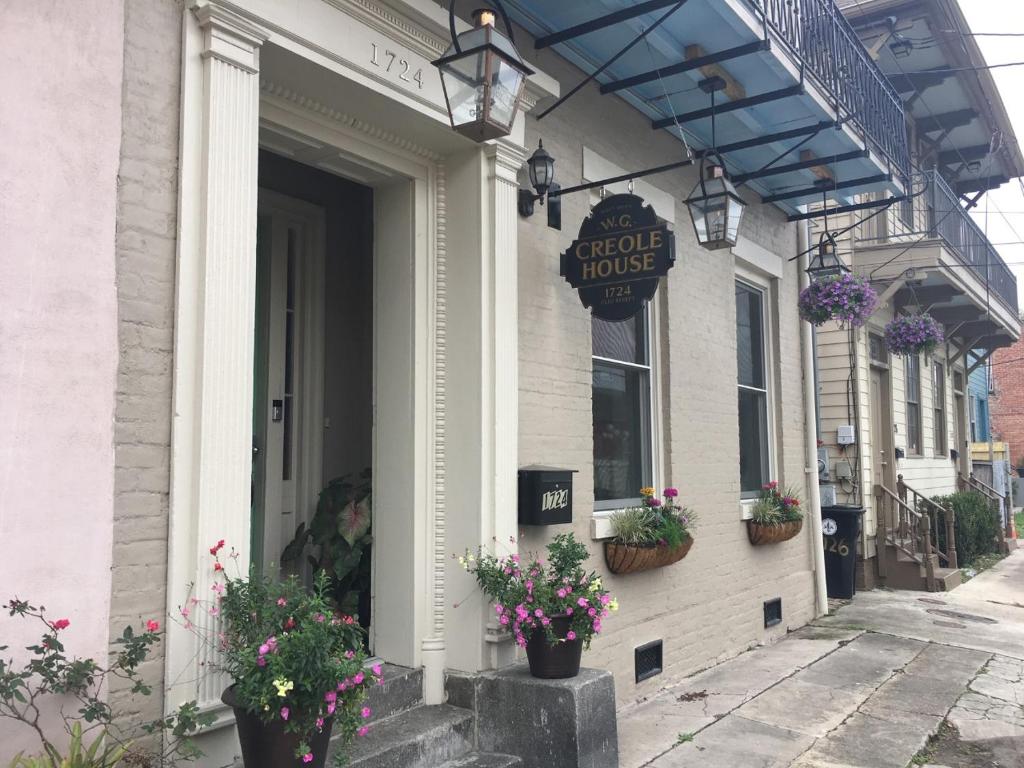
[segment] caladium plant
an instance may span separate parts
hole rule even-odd
[[[360,473],[341,476],[330,481],[320,494],[316,511],[308,529],[304,522],[298,526],[295,536],[281,553],[282,566],[294,568],[308,550],[307,559],[313,572],[325,571],[330,579],[330,594],[340,611],[350,614],[358,614],[360,595],[370,589],[370,554],[372,539],[372,517],[371,472],[368,468]],[[368,617],[359,617],[365,621]]]

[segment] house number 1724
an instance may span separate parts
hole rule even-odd
[[[400,81],[411,84],[415,83],[420,90],[423,86],[422,69],[418,68],[414,73],[410,74],[411,65],[407,58],[401,58],[398,53],[385,49],[381,49],[376,43],[371,43],[371,64],[382,68],[389,73],[395,73]]]

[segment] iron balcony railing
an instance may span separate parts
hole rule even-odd
[[[956,194],[938,172],[931,170],[924,173],[930,189],[923,194],[929,205],[927,225],[931,234],[941,237],[960,261],[970,269],[1014,314],[1018,314],[1018,298],[1016,278],[984,233],[960,203]]]
[[[805,74],[815,79],[832,96],[839,119],[852,121],[888,158],[902,179],[910,178],[910,162],[903,104],[898,94],[867,52],[853,28],[833,0],[746,0],[803,65]]]

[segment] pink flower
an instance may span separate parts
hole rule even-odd
[[[661,499],[656,498],[652,498],[648,500],[649,506],[658,507],[662,505]]]
[[[566,608],[566,615],[571,616],[573,615],[573,608],[569,607],[570,608]]]
[[[307,753],[303,755],[302,759],[304,763],[309,763],[313,761],[313,756],[312,752],[307,752]]]
[[[52,628],[57,631],[65,629],[70,625],[70,621],[65,618],[56,620],[52,625]]]
[[[221,539],[209,550],[211,555],[217,555],[218,551],[223,548],[225,544],[225,540]]]
[[[580,597],[577,601],[577,605],[581,607],[587,607],[588,603],[588,600],[584,597]]]
[[[601,623],[599,619],[595,619],[593,623],[593,628],[595,632],[600,632],[601,630]]]
[[[671,487],[664,489],[663,494],[666,497],[670,498],[674,498],[678,496],[678,489]]]
[[[501,616],[499,620],[499,623],[503,625],[508,625],[509,623],[509,617],[507,616]]]
[[[290,712],[288,707],[282,707],[280,710],[280,715],[283,720],[288,721]]]
[[[160,625],[158,621],[152,620],[148,620],[146,623],[146,628],[147,632],[155,633],[159,631]]]
[[[611,597],[607,594],[602,594],[600,597],[600,603],[603,605],[607,605],[610,601]]]
[[[220,582],[216,582],[211,586],[211,590],[219,595],[223,594],[224,589],[224,585]]]
[[[367,706],[364,706],[361,711],[361,715],[363,719],[367,719],[371,716],[372,712],[371,708]]]
[[[316,721],[315,725],[318,731],[322,730],[324,723],[323,717],[319,717]]]
[[[382,667],[380,664],[376,664],[371,667],[371,670],[375,676],[382,676]]]
[[[345,658],[350,660],[354,658],[355,654],[353,650],[347,650],[344,654]]]
[[[258,653],[261,655],[266,655],[270,652],[270,648],[268,644],[262,644],[258,649]]]
[[[257,666],[261,667],[265,667],[267,662],[264,656],[258,656],[256,660]]]
[[[550,619],[549,619],[545,617],[541,619],[541,621],[542,625],[546,627],[550,624]]]
[[[504,610],[504,606],[500,603],[495,605],[495,611],[498,615],[502,614]]]
[[[561,588],[557,590],[557,596],[560,598],[564,598],[566,597],[568,593],[567,593],[566,589],[562,588]]]
[[[566,635],[566,640],[571,641],[576,639],[576,634],[573,630],[569,630]]]
[[[283,607],[287,605],[287,602],[285,598],[281,597],[276,602],[276,603],[279,607]]]
[[[326,618],[324,614],[321,613],[316,615],[315,619],[318,623],[322,623],[325,622]]]
[[[360,671],[353,678],[353,682],[357,685],[362,684],[365,678],[364,672]]]
[[[588,616],[593,617],[595,616],[597,612],[595,608],[592,607],[588,609]]]
[[[328,691],[325,695],[325,701],[329,702],[335,702],[337,698],[336,692],[332,691]]]
[[[543,612],[540,608],[536,608],[534,612],[534,616],[538,618],[542,617],[543,616]]]
[[[366,736],[369,730],[370,729],[366,726],[362,726],[357,730],[357,734],[360,738]]]
[[[334,703],[329,703],[327,706],[326,710],[328,715],[333,715],[336,709],[336,704]]]
[[[212,616],[217,616],[220,614],[220,610],[218,606],[217,605],[213,605],[209,610],[209,614]]]

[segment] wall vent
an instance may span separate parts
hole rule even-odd
[[[663,669],[663,640],[656,640],[634,649],[635,665],[635,681],[639,682],[661,673]]]
[[[782,622],[782,597],[766,601],[763,603],[764,617],[764,626],[767,628],[778,625]]]

